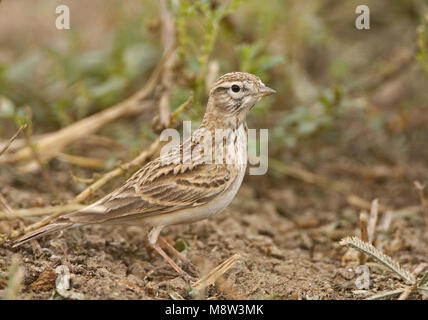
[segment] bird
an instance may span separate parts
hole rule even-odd
[[[93,224],[106,223],[149,226],[148,239],[150,246],[163,257],[180,276],[193,279],[158,245],[163,244],[166,249],[185,263],[189,263],[173,246],[160,236],[162,229],[168,226],[191,223],[205,219],[222,211],[234,198],[242,183],[245,174],[247,162],[247,130],[246,117],[251,108],[264,97],[276,93],[274,89],[269,88],[255,75],[243,72],[231,72],[219,77],[209,92],[207,106],[200,126],[191,136],[168,152],[149,162],[135,173],[121,186],[94,203],[82,209],[60,216],[44,226],[14,240],[13,247],[18,246],[28,241],[56,232],[74,227]],[[219,131],[222,135],[222,139],[212,139]],[[192,156],[187,157],[186,152]]]

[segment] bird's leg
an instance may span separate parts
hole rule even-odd
[[[195,280],[193,277],[188,274],[175,263],[160,247],[156,242],[155,244],[151,244],[152,248],[156,250],[171,266],[176,272],[186,280]]]
[[[198,280],[191,276],[183,270],[166,254],[158,244],[158,240],[159,234],[161,230],[164,227],[160,226],[157,226],[159,227],[155,227],[150,231],[149,236],[149,242],[152,248],[158,252],[171,266],[176,272],[186,280],[194,280],[192,281]]]
[[[165,239],[163,237],[159,236],[158,238],[158,242],[165,247],[169,251],[177,258],[183,262],[185,263],[189,261],[178,251]]]
[[[196,273],[196,267],[186,258],[167,241],[162,237],[160,235],[158,238],[158,242],[164,246],[170,252],[177,258],[188,268],[193,272]]]

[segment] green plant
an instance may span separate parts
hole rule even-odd
[[[342,101],[342,92],[338,89],[325,91],[318,99],[318,103],[316,103],[310,107],[299,106],[290,112],[286,114],[278,121],[273,130],[274,138],[291,147],[295,146],[299,140],[309,137],[323,130],[331,127],[336,119],[341,113]]]
[[[370,297],[371,300],[378,299],[382,299],[399,295],[407,291],[406,289],[411,289],[408,291],[415,291],[421,293],[428,293],[428,288],[426,285],[428,281],[428,273],[425,273],[419,281],[416,278],[415,274],[406,270],[397,262],[379,250],[369,243],[363,241],[356,237],[348,237],[341,240],[340,244],[345,246],[345,245],[355,249],[373,258],[398,275],[407,282],[409,288],[402,288],[388,291],[377,294]]]
[[[420,64],[426,76],[428,77],[428,34],[427,30],[428,30],[428,23],[424,23],[418,27],[418,51],[416,57]]]
[[[8,277],[6,289],[4,295],[4,300],[14,300],[18,299],[21,290],[25,271],[23,266],[20,265],[21,261],[18,256],[14,255],[10,266],[8,270]]]
[[[178,50],[180,59],[188,65],[195,75],[195,81],[194,85],[195,95],[195,110],[200,114],[202,110],[202,101],[205,89],[205,79],[207,71],[207,66],[217,38],[222,20],[229,14],[238,8],[245,0],[232,0],[224,3],[208,0],[199,0],[195,1],[187,0],[182,0],[174,10],[177,28],[178,38]]]

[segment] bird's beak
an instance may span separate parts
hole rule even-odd
[[[273,89],[266,86],[263,86],[259,91],[260,95],[262,96],[266,96],[271,95],[276,93],[277,92]]]

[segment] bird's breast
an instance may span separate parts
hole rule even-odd
[[[240,169],[245,171],[246,166],[247,162],[247,134],[245,124],[241,124],[237,129],[231,130],[227,139],[226,140],[226,150],[227,148],[226,157],[226,164],[231,164]]]

